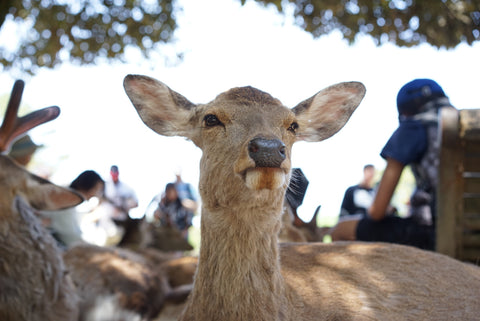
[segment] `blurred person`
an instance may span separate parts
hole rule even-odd
[[[181,232],[183,237],[186,239],[188,238],[188,230],[192,223],[194,212],[188,207],[184,206],[174,183],[168,183],[165,188],[164,194],[163,195],[154,214],[155,219],[159,221],[161,226],[171,227],[175,227]]]
[[[191,184],[183,181],[181,175],[180,170],[175,173],[176,179],[174,183],[178,196],[184,207],[195,213],[198,208],[198,203],[196,194]]]
[[[117,165],[112,165],[110,169],[110,174],[111,180],[106,182],[105,191],[105,198],[109,203],[113,205],[114,209],[111,215],[113,219],[119,220],[123,220],[127,218],[131,209],[138,207],[138,199],[134,190],[129,186],[119,179],[119,169]]]
[[[353,215],[360,214],[364,216],[366,215],[368,209],[372,203],[374,196],[374,182],[375,168],[372,164],[368,164],[363,167],[363,178],[358,184],[348,187],[344,194],[344,197],[342,201],[340,213],[340,217],[349,215]]]
[[[381,156],[388,162],[379,184],[375,197],[366,217],[342,220],[332,228],[331,235],[333,240],[353,240],[396,243],[414,246],[424,249],[431,250],[435,249],[436,190],[438,181],[438,168],[439,158],[438,115],[441,108],[454,108],[440,85],[430,79],[416,79],[402,86],[397,95],[397,108],[399,115],[399,126],[392,135],[381,152]],[[415,178],[416,188],[411,198],[409,217],[403,218],[390,214],[389,205],[403,170],[406,165],[410,165]]]
[[[70,183],[69,187],[81,195],[85,201],[81,204],[75,207],[57,211],[41,211],[39,215],[47,221],[47,226],[62,247],[68,248],[77,243],[81,243],[85,242],[80,225],[83,215],[91,211],[92,209],[88,202],[90,200],[94,197],[100,199],[103,195],[105,184],[104,180],[95,171],[87,170],[82,173]]]

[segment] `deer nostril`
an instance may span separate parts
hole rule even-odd
[[[285,144],[281,141],[277,139],[253,138],[249,143],[248,148],[249,156],[254,160],[256,167],[280,167],[281,164],[286,157],[286,149]]]
[[[259,149],[259,147],[257,143],[257,140],[255,139],[251,141],[250,140],[248,147],[249,154],[250,153],[257,153]]]

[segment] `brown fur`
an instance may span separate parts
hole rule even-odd
[[[71,191],[54,185],[45,180],[32,175],[5,156],[0,156],[0,320],[65,321],[88,320],[98,321],[97,317],[104,321],[107,316],[114,321],[132,317],[148,320],[156,317],[165,304],[184,302],[191,289],[188,285],[193,283],[193,274],[196,264],[196,258],[178,258],[178,254],[167,254],[154,249],[138,249],[134,252],[125,249],[96,247],[92,245],[79,245],[71,249],[62,257],[62,252],[49,232],[44,228],[28,202],[42,205],[41,209],[54,209],[76,204],[82,200],[79,196]]]
[[[71,191],[54,185],[47,181],[29,173],[6,156],[0,154],[0,320],[27,320],[31,321],[56,320],[78,320],[78,299],[72,282],[64,266],[60,251],[53,237],[43,227],[34,210],[56,210],[76,205],[83,201],[82,197]],[[7,151],[9,146],[18,136],[39,125],[54,119],[59,115],[60,109],[56,107],[50,107],[35,111],[19,118],[17,115],[25,82],[18,80],[14,85],[0,129],[0,153]]]
[[[105,247],[83,244],[74,247],[65,252],[64,257],[65,264],[69,270],[80,298],[80,320],[95,320],[95,315],[101,314],[104,305],[114,307],[112,313],[117,313],[111,316],[113,321],[116,315],[124,316],[129,313],[143,320],[150,320],[162,312],[165,305],[176,305],[184,302],[191,291],[197,259],[193,257],[179,257],[179,254],[162,252],[152,248],[139,248],[132,250],[116,247]],[[123,312],[119,315],[118,310]]]
[[[67,254],[70,271],[66,268],[61,252],[52,236],[43,226],[36,214],[36,210],[57,210],[77,205],[83,200],[81,196],[70,190],[56,186],[45,180],[29,173],[6,156],[0,155],[0,320],[5,321],[27,320],[32,321],[77,321],[79,317],[79,305],[82,304],[82,312],[85,313],[85,297],[80,301],[78,293],[90,295],[88,299],[95,302],[97,309],[88,313],[88,321],[109,320],[115,321],[130,320],[140,320],[140,315],[154,317],[165,300],[184,301],[190,290],[186,285],[173,290],[168,283],[180,284],[188,281],[187,273],[193,283],[192,262],[187,262],[188,267],[170,279],[168,266],[162,267],[172,256],[158,254],[149,249],[144,249],[141,255],[124,250],[119,250],[80,245]],[[22,81],[16,81],[0,131],[0,152],[8,150],[8,146],[15,138],[28,130],[57,117],[60,111],[58,107],[51,107],[33,112],[19,119],[17,113],[24,85]],[[80,287],[75,288],[71,275]]]
[[[151,248],[166,252],[181,251],[188,251],[193,250],[193,248],[177,228],[169,226],[160,226],[146,221],[145,217],[135,219],[128,217],[124,220],[120,221],[115,221],[116,224],[122,227],[124,231],[122,237],[118,243],[117,246],[134,250],[141,249]]]
[[[113,296],[117,297],[120,307],[126,310],[133,311],[146,318],[151,318],[159,313],[163,305],[168,286],[162,274],[152,271],[148,261],[142,256],[130,251],[118,248],[100,247],[92,245],[77,245],[65,253],[64,257],[65,263],[69,268],[71,275],[81,299],[80,304],[80,311],[88,312],[95,307],[97,297],[104,297]],[[80,320],[87,319],[84,314]]]
[[[42,209],[55,209],[58,203],[59,208],[69,205],[66,201],[70,200],[70,207],[80,202],[81,198],[70,191],[56,186],[30,174],[15,164],[6,156],[0,154],[0,320],[26,320],[37,321],[50,320],[55,321],[76,320],[78,316],[77,296],[72,282],[61,257],[61,251],[48,231],[44,229],[38,217],[34,214],[34,210],[29,203],[34,203]]]
[[[270,95],[255,88],[249,86],[245,87],[233,88],[225,93],[221,94],[217,97],[217,100],[222,101],[231,101],[238,105],[245,105],[256,104],[260,106],[265,105],[281,105],[280,101],[274,98]]]
[[[65,264],[68,268],[80,298],[79,306],[81,311],[80,320],[88,321],[92,320],[96,321],[96,315],[108,316],[113,320],[119,316],[131,315],[144,320],[150,320],[162,313],[164,306],[177,305],[184,302],[191,291],[197,259],[193,257],[181,257],[177,254],[171,253],[166,253],[150,248],[132,250],[115,247],[105,247],[83,244],[74,247],[65,252],[64,257]],[[111,315],[101,312],[111,306]]]
[[[366,89],[360,83],[343,83],[329,87],[291,110],[268,99],[259,104],[250,102],[240,108],[236,101],[221,99],[232,94],[219,95],[213,102],[186,111],[164,96],[172,90],[159,81],[144,76],[130,75],[124,79],[125,89],[144,122],[160,134],[186,136],[202,149],[199,187],[202,198],[201,237],[201,249],[194,287],[181,320],[423,320],[477,319],[480,312],[480,269],[438,254],[403,246],[380,244],[295,244],[279,245],[277,236],[280,228],[285,190],[289,179],[291,150],[293,143],[300,140],[317,141],[328,138],[342,128],[363,97]],[[286,158],[274,173],[284,175],[284,184],[275,184],[263,189],[248,183],[248,176],[255,172],[255,163],[249,156],[247,149],[248,142],[257,137],[280,139],[286,146]],[[241,94],[237,99],[242,102],[248,101],[253,89],[233,89]],[[204,116],[213,114],[221,121],[218,125],[208,126],[203,122]],[[297,130],[291,132],[293,122],[299,125]],[[145,91],[144,88],[155,88],[155,92]]]

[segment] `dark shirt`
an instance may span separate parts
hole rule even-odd
[[[371,204],[373,200],[374,196],[374,190],[357,184],[346,189],[344,196],[341,207],[341,211],[340,216],[343,216],[361,214],[366,215],[367,211]]]

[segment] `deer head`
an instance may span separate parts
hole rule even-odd
[[[71,207],[78,204],[82,201],[82,197],[76,193],[63,187],[57,186],[44,179],[34,175],[28,172],[5,155],[0,155],[0,184],[3,191],[0,196],[0,208],[4,207],[8,208],[12,205],[13,197],[20,197],[27,201],[30,205],[39,210],[56,210]],[[2,210],[0,214],[2,217],[11,211]]]
[[[188,138],[204,151],[200,167],[200,192],[205,206],[213,208],[228,206],[242,198],[248,203],[254,197],[261,197],[264,191],[272,191],[279,190],[282,198],[289,179],[291,165],[290,158],[292,145],[298,141],[321,141],[333,135],[342,128],[361,101],[365,93],[365,88],[361,83],[355,82],[342,83],[328,87],[302,102],[292,109],[283,106],[280,101],[266,93],[251,87],[235,88],[219,95],[210,103],[196,105],[161,82],[145,76],[135,75],[128,75],[124,81],[125,90],[144,123],[157,133],[167,136],[182,136]],[[247,187],[250,193],[238,193],[239,189],[242,185]],[[222,177],[222,186],[218,187],[218,177]]]
[[[28,172],[16,164],[15,164],[8,156],[0,155],[0,167],[2,171],[0,174],[0,186],[5,189],[5,193],[1,193],[0,198],[0,206],[5,206],[8,208],[13,200],[12,197],[20,196],[29,201],[29,203],[39,210],[54,210],[69,207],[76,205],[82,201],[82,197],[71,191],[54,185],[47,181]],[[57,106],[52,106],[32,112],[22,117],[17,116],[25,83],[21,80],[17,80],[14,85],[5,113],[4,119],[0,128],[0,153],[7,151],[10,144],[16,138],[29,130],[58,117],[60,110]],[[5,215],[6,211],[1,211],[0,215]]]
[[[31,205],[40,210],[53,210],[70,207],[76,205],[82,201],[82,197],[72,191],[54,185],[47,181],[28,172],[16,164],[9,158],[0,154],[0,168],[3,170],[0,174],[0,180],[2,188],[11,188],[0,195],[0,206],[10,206],[12,201],[12,196],[20,196],[29,201]],[[29,130],[58,117],[60,110],[57,106],[52,106],[32,112],[22,117],[18,117],[18,112],[24,87],[24,82],[18,79],[14,85],[7,107],[4,119],[0,128],[0,153],[6,151],[12,141]],[[9,211],[1,211],[0,215],[4,215]]]

